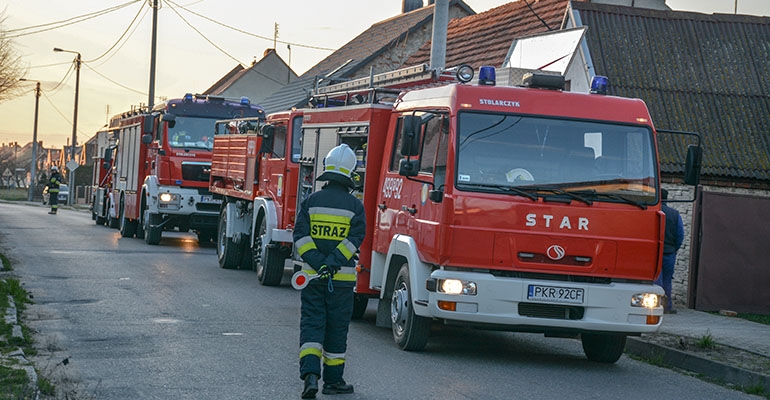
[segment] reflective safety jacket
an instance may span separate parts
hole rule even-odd
[[[365,236],[365,214],[362,202],[354,196],[349,193],[347,187],[331,180],[321,190],[310,195],[301,205],[293,232],[294,244],[300,256],[316,271],[323,265],[336,270],[333,280],[355,282],[355,255],[363,241]]]
[[[51,176],[48,183],[49,193],[58,193],[59,191],[59,187],[62,183],[61,179],[62,179],[61,175],[57,172],[53,172]]]

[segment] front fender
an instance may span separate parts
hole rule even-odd
[[[392,268],[400,268],[402,265],[391,265],[391,261],[394,255],[406,258],[409,266],[409,281],[412,297],[412,304],[415,314],[421,316],[430,317],[427,305],[429,297],[429,293],[426,287],[426,281],[430,276],[432,269],[431,264],[424,263],[420,259],[417,250],[417,244],[413,238],[405,235],[396,234],[391,241],[386,258],[385,267],[383,271],[382,282],[386,282]],[[384,290],[380,291],[380,299],[383,300]],[[393,274],[393,277],[397,274],[396,270]]]
[[[256,238],[258,233],[259,223],[258,219],[262,214],[266,220],[266,230],[265,239],[262,242],[264,246],[273,241],[273,229],[277,228],[278,224],[278,216],[275,204],[271,199],[260,197],[254,198],[251,229],[251,237]]]
[[[145,193],[145,203],[149,211],[153,213],[158,213],[158,202],[159,184],[157,176],[150,175],[146,177],[143,186],[143,193]]]

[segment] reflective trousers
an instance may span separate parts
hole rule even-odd
[[[333,289],[330,293],[327,280],[315,280],[301,291],[300,351],[300,378],[303,379],[309,372],[322,377],[325,383],[336,383],[341,382],[343,378],[348,331],[353,309],[353,282],[334,282]],[[323,376],[321,372],[321,365],[323,361]]]

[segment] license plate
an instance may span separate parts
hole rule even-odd
[[[584,296],[584,289],[580,288],[575,288],[535,285],[529,285],[527,299],[532,300],[577,304],[582,304]]]
[[[203,203],[212,203],[221,204],[221,199],[214,199],[213,196],[209,195],[202,195],[201,198],[200,202]]]

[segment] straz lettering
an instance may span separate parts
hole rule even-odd
[[[519,101],[492,99],[479,99],[480,104],[483,105],[504,106],[505,107],[513,107],[517,108],[521,106]]]
[[[559,229],[565,229],[570,230],[575,229],[589,231],[588,226],[589,222],[588,218],[582,217],[578,217],[575,219],[571,219],[567,216],[562,217],[560,221],[553,216],[544,214],[538,218],[537,214],[528,214],[526,217],[526,221],[525,225],[529,227],[534,227],[540,224],[547,228],[554,226],[558,226]]]
[[[399,178],[387,177],[384,182],[383,187],[383,198],[390,198],[401,199],[401,192],[403,184],[403,180]]]
[[[338,225],[328,224],[311,224],[310,236],[315,239],[335,240],[340,241],[347,238],[347,227]]]

